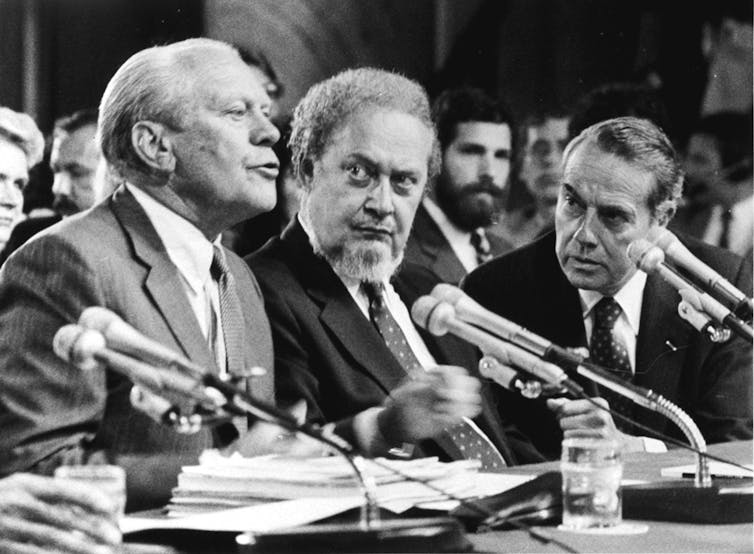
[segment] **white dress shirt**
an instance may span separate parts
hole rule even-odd
[[[166,249],[169,258],[178,270],[183,287],[200,328],[205,337],[210,341],[211,322],[220,322],[219,299],[219,291],[217,282],[210,275],[214,244],[220,245],[220,236],[213,242],[209,241],[195,225],[157,201],[139,188],[126,183],[126,187],[144,210]],[[218,360],[225,360],[225,348],[222,331],[214,334],[214,344],[210,344]],[[219,364],[222,372],[225,364]]]
[[[437,204],[426,196],[422,201],[424,207],[431,218],[438,226],[467,273],[473,270],[479,265],[477,252],[471,241],[471,232],[462,230],[449,220],[447,216]]]

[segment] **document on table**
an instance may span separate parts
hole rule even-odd
[[[176,529],[222,532],[241,532],[252,531],[261,532],[303,525],[333,516],[359,506],[364,502],[364,496],[359,495],[320,497],[307,497],[290,500],[268,502],[245,507],[174,518],[162,517],[154,518],[127,516],[121,521],[121,531],[126,534],[149,530]],[[419,489],[424,486],[418,483],[397,482],[379,486],[378,502],[380,506],[395,513],[401,513],[415,506],[427,509],[450,511],[459,503],[453,500],[438,500],[442,496],[435,492],[422,494]],[[460,496],[469,499],[503,492],[533,478],[533,475],[515,475],[475,473],[465,476],[466,484]]]
[[[354,497],[320,498],[305,498],[275,502],[178,518],[153,518],[125,516],[120,525],[123,535],[140,531],[162,529],[179,529],[224,532],[241,532],[252,531],[261,532],[303,525],[341,513],[362,504],[364,499],[355,495]]]

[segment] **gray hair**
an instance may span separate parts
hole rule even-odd
[[[0,138],[18,147],[24,152],[27,162],[27,168],[34,166],[42,160],[44,149],[44,137],[32,118],[27,114],[18,112],[6,107],[0,107]]]
[[[352,115],[367,108],[380,108],[398,111],[416,117],[433,132],[433,146],[428,165],[428,177],[434,177],[439,170],[439,148],[431,115],[430,105],[426,92],[420,84],[399,74],[375,68],[361,68],[344,71],[311,87],[305,96],[295,108],[289,144],[294,174],[301,179],[306,162],[320,158],[334,133]]]
[[[619,117],[597,123],[585,129],[569,143],[564,152],[562,161],[564,168],[574,150],[583,143],[593,143],[603,152],[614,155],[625,161],[639,166],[654,175],[655,185],[648,198],[648,205],[655,220],[667,216],[669,220],[675,212],[678,200],[681,196],[684,176],[678,155],[668,138],[663,131],[649,120],[632,117]]]
[[[154,174],[134,152],[131,136],[133,126],[140,121],[151,121],[161,123],[173,129],[179,129],[192,107],[194,86],[201,78],[202,72],[207,70],[207,56],[212,53],[220,53],[241,58],[236,50],[226,43],[206,38],[195,38],[167,45],[148,48],[133,55],[120,67],[111,79],[103,95],[99,108],[98,139],[101,151],[112,169],[125,178],[129,172]]]

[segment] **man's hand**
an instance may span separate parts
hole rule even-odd
[[[644,443],[640,438],[620,432],[616,427],[610,413],[604,409],[600,409],[590,401],[585,399],[572,400],[564,398],[552,398],[547,400],[547,407],[553,411],[559,422],[564,438],[581,437],[610,439],[620,441],[623,445],[624,452],[644,451]],[[608,410],[610,404],[602,397],[593,397],[591,400]]]
[[[445,427],[458,423],[464,417],[474,418],[481,410],[480,382],[475,378],[471,377],[462,367],[442,365],[423,373],[392,391],[377,419],[379,429],[384,439],[392,443],[413,442],[440,434]]]
[[[66,553],[103,553],[112,552],[112,546],[121,543],[121,535],[117,525],[115,502],[99,490],[82,484],[35,475],[19,473],[0,479],[0,552],[33,553],[61,552]]]

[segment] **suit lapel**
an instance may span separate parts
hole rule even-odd
[[[676,403],[681,372],[687,353],[687,347],[690,342],[692,329],[680,321],[677,312],[677,304],[680,299],[677,291],[656,275],[649,275],[644,290],[641,319],[636,351],[636,372],[635,381],[637,385],[651,389]],[[642,420],[656,428],[663,428],[665,418],[658,414],[642,412]]]
[[[466,274],[466,270],[458,259],[441,230],[421,203],[416,214],[412,232],[419,247],[428,259],[428,266],[442,281],[455,284],[461,279],[457,278]]]
[[[139,259],[148,269],[143,285],[156,307],[165,319],[176,341],[191,360],[205,367],[215,367],[215,362],[185,294],[177,293],[185,289],[178,271],[170,260],[162,242],[146,214],[131,193],[126,188],[120,188],[112,198],[112,208],[133,246],[135,258]]]
[[[326,261],[314,254],[308,239],[298,220],[293,222],[282,235],[283,244],[293,253],[290,259],[297,261],[296,272],[308,295],[321,307],[320,320],[355,363],[355,367],[367,374],[382,387],[386,395],[407,378],[406,372],[389,350],[378,333],[361,311],[342,282]]]

